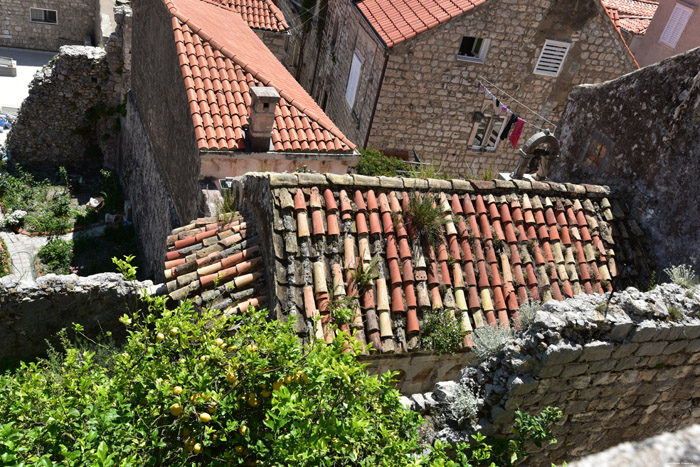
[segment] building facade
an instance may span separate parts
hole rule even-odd
[[[521,4],[502,0],[489,0],[477,6],[471,2],[455,2],[462,5],[462,11],[439,14],[427,10],[418,2],[392,2],[331,0],[328,4],[318,59],[314,66],[313,87],[307,89],[344,133],[355,143],[410,157],[415,153],[422,161],[429,162],[454,176],[479,175],[489,170],[502,171],[512,170],[518,161],[517,150],[506,141],[499,143],[498,135],[507,117],[477,85],[484,83],[504,105],[527,121],[519,145],[543,127],[554,131],[570,89],[579,84],[601,82],[635,70],[637,65],[619,32],[599,0],[581,0],[565,3],[541,0]]]
[[[56,51],[63,45],[91,45],[95,43],[96,32],[99,28],[97,17],[99,13],[99,1],[93,0],[35,0],[28,2],[21,0],[3,0],[0,6],[0,47],[10,47]]]

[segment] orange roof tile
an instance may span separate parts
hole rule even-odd
[[[252,29],[257,29],[278,32],[286,31],[289,27],[280,9],[270,0],[210,0],[213,2],[226,6],[240,14]]]
[[[617,28],[635,34],[644,35],[658,7],[658,1],[646,0],[600,0]]]
[[[164,0],[173,16],[172,24],[183,77],[192,115],[198,147],[203,150],[245,150],[245,136],[243,128],[248,123],[249,109],[251,103],[250,86],[269,86],[275,88],[282,98],[276,109],[276,120],[273,127],[272,140],[275,151],[346,152],[354,149],[354,144],[349,141],[241,18],[239,14],[219,5],[199,0]]]
[[[486,1],[487,0],[360,0],[356,5],[387,46],[392,47],[456,16],[472,9]]]

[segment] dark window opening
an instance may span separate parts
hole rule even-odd
[[[30,21],[50,24],[57,24],[57,11],[53,10],[38,9],[34,8],[30,8]]]
[[[459,51],[459,55],[464,57],[481,58],[480,54],[482,49],[483,43],[483,39],[474,37],[463,37]]]

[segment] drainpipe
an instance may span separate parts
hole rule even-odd
[[[380,77],[379,83],[369,123],[363,147],[367,147],[375,114],[382,87],[389,56],[389,50],[385,48],[385,58],[384,63]]]

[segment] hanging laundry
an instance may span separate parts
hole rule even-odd
[[[501,108],[502,113],[506,113],[507,111],[508,110],[506,105],[502,103]]]
[[[502,132],[501,133],[500,138],[501,140],[505,140],[507,138],[510,131],[512,125],[517,122],[518,118],[516,114],[512,114],[506,124]]]
[[[509,136],[509,140],[514,148],[516,147],[522,133],[524,125],[524,120],[518,117],[517,122],[510,137]]]

